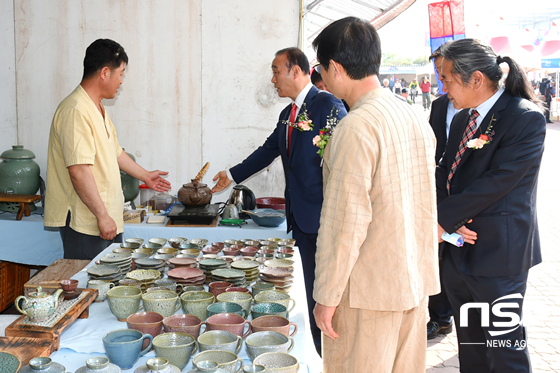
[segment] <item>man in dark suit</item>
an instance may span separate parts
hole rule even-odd
[[[435,161],[437,166],[443,154],[447,143],[447,139],[451,123],[458,110],[454,108],[453,104],[448,98],[446,93],[441,96],[432,102],[429,122],[436,137],[436,148]],[[445,335],[451,333],[453,328],[451,307],[442,280],[441,292],[435,295],[429,296],[428,308],[430,319],[427,325],[427,339],[435,339],[439,334]],[[429,58],[434,64],[438,77],[441,77],[441,63],[442,59],[439,47]],[[440,244],[440,253],[443,248],[443,244]],[[441,264],[440,266],[440,280],[441,278]]]
[[[459,343],[460,370],[465,373],[476,372],[531,372],[525,328],[522,324],[522,308],[529,268],[541,262],[541,257],[536,212],[536,192],[537,178],[542,156],[545,133],[545,120],[540,106],[521,67],[510,58],[497,56],[492,48],[474,39],[461,39],[442,46],[442,79],[449,98],[456,108],[465,108],[453,120],[445,153],[436,170],[439,234],[456,232],[465,238],[465,246],[457,247],[445,242],[443,253],[442,277],[453,311]],[[499,85],[502,74],[500,64],[505,62],[510,66],[504,88]]]
[[[214,181],[218,180],[212,191],[217,192],[227,188],[233,179],[238,184],[266,167],[280,155],[282,161],[286,184],[285,195],[288,232],[291,230],[301,254],[312,335],[319,354],[321,333],[317,327],[312,313],[315,303],[312,296],[314,279],[316,242],[319,225],[320,213],[323,200],[323,188],[321,158],[316,152],[320,149],[313,145],[313,139],[325,125],[333,109],[340,119],[346,115],[346,111],[341,101],[328,92],[319,90],[311,84],[309,73],[309,62],[303,52],[296,48],[287,48],[277,52],[272,64],[273,75],[272,80],[280,97],[288,97],[295,101],[282,111],[275,129],[263,144],[241,163],[226,171],[221,171],[215,176]],[[286,123],[297,123],[299,117],[305,113],[311,120],[314,128],[300,131]]]

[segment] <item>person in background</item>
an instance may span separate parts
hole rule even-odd
[[[395,78],[392,76],[391,75],[389,82],[389,86],[390,90],[394,92]]]
[[[422,101],[424,109],[424,111],[430,109],[431,101],[431,84],[428,77],[426,75],[423,79],[422,83],[420,83],[420,89],[422,93]]]
[[[328,88],[322,78],[320,73],[314,68],[312,70],[311,76],[311,80],[312,84],[320,90],[326,91],[329,92]]]
[[[435,164],[438,164],[445,150],[447,139],[452,121],[458,110],[454,108],[453,104],[449,99],[446,93],[445,93],[433,101],[429,118],[429,122],[432,128],[436,138],[436,143]],[[444,287],[442,283],[440,293],[429,297],[428,308],[430,319],[427,325],[427,338],[430,339],[436,338],[439,334],[448,334],[452,332],[453,327],[451,306],[447,297]],[[441,77],[441,69],[442,57],[440,51],[440,47],[430,55],[429,60],[434,62],[434,65],[439,77]],[[440,267],[440,283],[441,281],[441,264]],[[440,251],[444,248],[440,243]]]
[[[346,100],[353,109],[339,124],[325,150],[323,167],[324,197],[317,246],[314,298],[317,302],[314,313],[318,325],[323,333],[323,373],[379,372],[408,373],[426,372],[425,300],[427,296],[439,292],[437,265],[436,206],[434,163],[435,139],[427,120],[412,107],[381,86],[379,79],[381,56],[380,40],[375,28],[367,21],[348,16],[327,26],[313,42],[321,68],[323,78],[335,96]]]
[[[271,164],[277,157],[281,157],[284,171],[286,185],[285,189],[287,228],[296,240],[301,255],[312,333],[317,351],[321,351],[321,335],[312,314],[314,303],[312,295],[315,270],[315,252],[320,213],[323,198],[322,187],[321,157],[317,153],[318,149],[313,143],[313,139],[326,124],[327,119],[333,110],[338,113],[338,120],[347,114],[342,102],[326,91],[320,91],[310,83],[309,63],[304,53],[296,48],[286,48],[277,52],[272,64],[272,81],[280,97],[288,97],[294,101],[281,112],[275,129],[265,142],[242,162],[228,170],[220,171],[213,179],[217,182],[212,190],[213,194],[228,187],[232,181],[240,183]],[[304,113],[312,120],[313,128],[301,131],[293,128]]]
[[[401,93],[401,90],[402,86],[400,80],[397,79],[394,86],[394,93],[398,95],[402,94]]]
[[[383,82],[383,88],[385,88],[390,89],[389,85],[389,81],[388,79],[384,79]]]
[[[413,104],[415,103],[415,99],[417,95],[418,89],[418,84],[416,79],[413,79],[409,86],[409,92],[411,100]]]
[[[464,237],[465,243],[460,248],[445,241],[442,253],[442,279],[453,313],[459,345],[460,372],[531,373],[526,329],[523,325],[522,309],[529,269],[542,261],[537,220],[536,200],[538,175],[543,153],[546,125],[542,110],[521,66],[509,57],[498,56],[490,46],[474,39],[462,39],[449,42],[442,46],[441,78],[449,99],[459,111],[453,119],[445,151],[436,171],[436,182],[438,197],[438,238],[444,233],[457,233]],[[509,71],[502,87],[501,83],[503,62],[508,65]]]
[[[550,118],[550,116],[552,97],[554,96],[555,92],[552,84],[550,78],[543,78],[539,86],[539,91],[542,96],[545,103],[545,117],[548,123],[553,123]]]
[[[122,46],[110,39],[97,39],[87,49],[83,64],[84,68],[82,81],[74,91],[60,103],[54,115],[49,136],[44,225],[48,227],[60,227],[65,259],[92,259],[113,242],[122,242],[124,198],[121,186],[120,170],[142,181],[152,189],[162,192],[170,190],[170,183],[162,178],[168,172],[156,171],[146,171],[131,159],[119,145],[115,128],[101,100],[114,98],[121,84],[128,58]]]

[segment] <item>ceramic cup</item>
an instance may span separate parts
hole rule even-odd
[[[226,289],[232,285],[230,282],[222,281],[215,281],[217,282],[212,282],[208,285],[209,287],[209,292],[211,292],[216,298],[219,294],[224,293]]]
[[[264,291],[255,296],[255,303],[278,303],[284,305],[287,309],[288,313],[292,311],[296,304],[295,300],[291,298],[289,294],[278,290],[267,290],[269,291]],[[289,306],[292,302],[291,307]]]
[[[164,317],[158,313],[154,312],[139,312],[129,316],[126,321],[129,329],[134,329],[144,333],[150,334],[153,338],[162,333],[163,329],[163,322]],[[148,346],[149,342],[145,340],[142,348],[144,349]]]
[[[145,310],[149,312],[156,312],[160,314],[164,317],[172,316],[180,307],[180,303],[179,298],[175,292],[167,290],[160,290],[158,291],[153,291],[146,293],[142,295],[142,299],[144,306]]]
[[[252,361],[258,356],[264,353],[271,352],[282,352],[287,353],[291,351],[294,346],[294,339],[277,332],[271,331],[262,331],[260,332],[254,333],[248,336],[245,340],[247,352]]]
[[[165,279],[159,279],[154,282],[155,286],[158,287],[164,287],[173,292],[178,293],[182,292],[183,290],[183,285],[181,284],[177,284],[174,280],[167,278],[163,278]]]
[[[274,284],[265,282],[258,282],[252,285],[252,291],[253,297],[254,297],[261,292],[270,290],[274,290],[275,288]]]
[[[211,293],[203,291],[194,291],[192,292],[186,292],[182,294],[180,298],[182,306],[184,313],[193,315],[197,316],[200,320],[206,320],[207,316],[207,307],[211,304],[215,302],[215,298]]]
[[[289,321],[287,318],[279,316],[271,315],[263,316],[254,319],[251,323],[253,333],[264,331],[274,331],[282,334],[286,336],[293,337],[297,334],[298,328],[297,324]],[[293,325],[293,330],[290,334],[290,330]]]
[[[213,361],[206,360],[196,363],[198,364],[193,364],[196,368],[196,372],[199,373],[212,373],[216,372],[219,368],[218,363],[217,363]]]
[[[228,331],[236,335],[240,336],[244,338],[251,332],[250,322],[245,320],[243,317],[236,314],[230,313],[221,313],[212,316],[208,318],[206,322],[207,330],[223,330]],[[244,333],[245,325],[248,325],[248,329]]]
[[[252,306],[251,312],[253,320],[254,320],[262,316],[271,315],[280,316],[288,319],[288,313],[286,307],[281,304],[277,303],[258,303]]]
[[[187,333],[197,339],[200,334],[202,322],[197,316],[186,314],[180,314],[167,317],[163,320],[164,332],[174,332]]]
[[[226,292],[217,296],[216,298],[218,302],[230,302],[239,304],[241,307],[248,312],[249,314],[253,299],[251,295],[247,293],[243,292]]]
[[[101,280],[89,280],[87,284],[88,289],[89,288],[96,289],[98,290],[98,295],[94,301],[97,302],[103,302],[107,297],[107,293],[110,289],[114,287],[114,285],[112,282]]]
[[[253,365],[248,365],[244,366],[243,371],[245,373],[249,373],[266,372],[266,368],[264,366],[260,365],[256,365],[252,364]]]
[[[183,292],[201,291],[205,291],[205,290],[204,286],[198,286],[192,285],[190,286],[184,286],[183,288]]]
[[[146,290],[146,283],[145,285],[142,281],[131,278],[124,278],[121,280],[119,280],[119,285],[122,286],[133,286],[141,290]]]
[[[108,333],[102,338],[107,356],[110,362],[117,365],[122,369],[131,369],[141,356],[142,356],[151,349],[153,337],[149,334],[144,334],[138,330],[130,329],[120,329]],[[147,348],[142,349],[143,341],[146,339],[150,340]]]
[[[139,288],[127,286],[118,286],[111,289],[107,292],[107,298],[111,312],[116,316],[118,320],[124,322],[132,314],[137,312],[142,307],[140,307],[142,292]]]
[[[198,344],[194,338],[189,334],[183,333],[170,332],[161,334],[153,340],[154,349],[157,357],[162,357],[168,360],[170,364],[177,366],[181,370],[186,366],[192,355],[198,350]]]
[[[223,350],[238,354],[242,346],[243,341],[241,337],[230,332],[222,330],[212,330],[202,334],[197,338],[199,345],[199,351],[214,350]]]
[[[247,288],[243,287],[239,287],[231,286],[226,289],[226,292],[242,292],[250,294],[252,297],[252,295],[251,291]]]
[[[216,350],[209,350],[201,352],[193,357],[193,365],[195,366],[203,361],[213,361],[217,363],[219,368],[229,373],[235,373],[242,372],[244,365],[243,359],[239,358],[236,354],[226,351]]]
[[[226,302],[218,302],[213,304],[212,304],[207,307],[207,316],[209,317],[221,313],[234,313],[239,315],[246,319],[248,315],[247,311],[243,309],[240,305],[236,303]]]
[[[148,287],[145,292],[147,293],[155,291],[169,291],[169,289],[165,287]]]
[[[299,364],[297,359],[291,355],[286,353],[276,352],[270,352],[259,355],[253,362],[254,364],[259,365],[265,366],[267,373],[297,373],[299,370]]]

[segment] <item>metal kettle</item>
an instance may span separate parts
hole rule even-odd
[[[239,185],[234,186],[229,198],[227,204],[232,204],[237,207],[241,219],[247,219],[251,217],[247,214],[240,211],[243,210],[252,210],[256,208],[256,199],[254,193],[247,187],[243,185],[239,184]]]

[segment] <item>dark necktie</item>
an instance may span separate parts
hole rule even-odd
[[[292,125],[295,124],[295,120],[297,112],[297,105],[293,102],[289,120],[289,121]],[[292,134],[293,128],[290,124],[290,126],[288,126],[288,138],[287,153],[289,157],[290,151],[291,138]]]
[[[467,146],[467,142],[473,137],[477,130],[476,120],[479,114],[476,110],[472,110],[469,119],[468,125],[465,130],[460,144],[450,171],[448,175],[447,182],[446,186],[449,194],[450,188],[450,182],[460,163]]]

